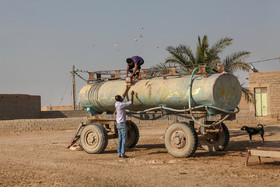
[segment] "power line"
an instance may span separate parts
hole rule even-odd
[[[253,64],[254,63],[258,63],[267,61],[278,60],[276,59],[280,60],[280,57],[275,58],[267,59],[251,62],[248,62]]]
[[[64,91],[61,99],[60,104],[61,105],[65,95],[66,91],[68,88],[69,84],[71,80],[71,75],[68,77],[70,78],[67,83]]]
[[[88,81],[76,72],[78,71],[73,72],[80,78],[86,82]]]

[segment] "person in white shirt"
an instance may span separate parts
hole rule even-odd
[[[118,95],[115,96],[115,100],[118,101],[115,103],[116,113],[116,119],[118,134],[118,156],[121,158],[127,158],[129,157],[125,155],[125,147],[127,138],[127,134],[126,115],[126,107],[127,107],[132,104],[133,104],[134,96],[134,91],[131,92],[131,101],[125,102],[124,103],[122,102],[126,96],[130,87],[128,85],[123,95],[122,96]]]

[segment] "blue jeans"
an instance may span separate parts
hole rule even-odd
[[[125,147],[127,139],[127,127],[125,122],[120,122],[122,123],[117,123],[118,137],[118,154],[121,155],[125,155]]]

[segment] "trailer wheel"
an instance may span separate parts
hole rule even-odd
[[[208,132],[207,134],[203,135],[200,141],[199,142],[202,148],[207,151],[210,152],[222,151],[223,150],[227,147],[229,140],[230,135],[229,131],[227,127],[224,123],[221,123],[221,130],[220,128],[219,132]]]
[[[174,157],[175,157],[179,158],[192,156],[196,150],[198,145],[198,139],[197,134],[193,126],[187,123],[172,123],[167,129],[165,133],[165,146],[169,153],[170,154]]]
[[[127,148],[131,148],[135,147],[138,142],[139,138],[139,131],[137,125],[135,123],[131,122],[131,128],[128,130],[127,135],[127,139],[126,146]]]
[[[81,144],[83,148],[87,153],[92,154],[97,154],[102,152],[106,149],[108,142],[107,132],[101,124],[90,124],[85,126],[81,133]]]

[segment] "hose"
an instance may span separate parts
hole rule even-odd
[[[190,109],[175,109],[168,107],[160,106],[162,107],[156,107],[147,109],[142,111],[137,111],[127,110],[125,111],[129,114],[142,114],[152,111],[158,111],[162,109],[174,112],[178,112],[181,113],[190,111]],[[236,106],[237,111],[230,111],[224,110],[220,108],[212,106],[204,105],[199,105],[201,106],[196,106],[191,108],[191,110],[194,110],[203,108],[207,109],[208,108],[212,108],[216,110],[218,110],[225,113],[231,114],[235,114],[239,112],[239,108],[237,107]]]
[[[231,114],[235,114],[239,112],[239,108],[237,107],[236,106],[237,111],[230,111],[226,110],[213,106],[203,105],[192,107],[191,105],[192,89],[192,85],[194,73],[198,70],[199,67],[198,67],[193,70],[193,71],[190,78],[189,91],[189,97],[188,95],[189,103],[189,108],[187,109],[175,109],[163,106],[150,108],[142,111],[137,111],[125,110],[130,114],[143,114],[152,111],[158,111],[163,109],[169,111],[182,113],[185,112],[190,112],[192,120],[199,125],[203,127],[208,127],[215,126],[221,123],[227,119]],[[204,107],[206,111],[209,107],[210,108],[220,111],[224,113],[226,113],[228,114],[221,119],[211,124],[206,125],[201,123],[197,120],[195,118],[193,112],[193,110],[200,109]],[[216,71],[216,70],[210,67],[206,66],[206,68]]]
[[[201,123],[197,120],[194,117],[192,111],[191,101],[192,93],[192,86],[194,72],[195,73],[198,69],[200,67],[196,67],[193,71],[190,78],[189,91],[189,111],[194,122],[203,127],[207,127],[216,126],[216,125],[221,123],[227,119],[230,115],[231,114],[233,114],[239,112],[239,108],[237,106],[238,111],[237,112],[233,112],[221,109],[217,107],[207,106],[207,107],[216,109],[217,110],[224,111],[222,112],[228,113],[224,118],[211,124],[207,125]],[[213,70],[214,70],[213,68],[206,66],[206,68]]]

